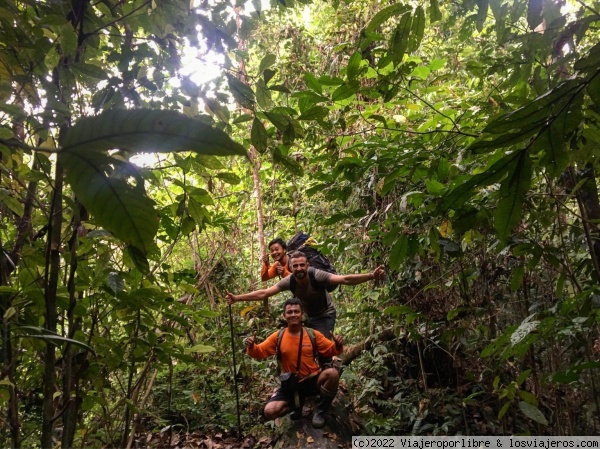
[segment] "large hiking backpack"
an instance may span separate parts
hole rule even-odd
[[[334,274],[338,273],[327,256],[323,255],[315,246],[317,243],[314,239],[304,232],[299,232],[290,239],[287,244],[288,255],[295,251],[300,251],[306,256],[310,266]],[[330,292],[334,291],[337,287],[337,285],[327,285],[326,290]],[[310,279],[313,284],[316,284],[316,281],[312,275]],[[288,263],[291,272],[291,258]]]

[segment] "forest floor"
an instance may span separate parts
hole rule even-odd
[[[337,448],[341,449],[350,447],[352,443],[338,441],[335,432],[323,432],[323,437],[316,439],[309,435],[304,435],[300,432],[295,435],[293,443],[285,442],[280,436],[252,436],[240,437],[233,435],[216,434],[212,435],[198,431],[190,433],[183,432],[178,434],[174,433],[170,435],[160,434],[149,434],[144,441],[138,440],[135,447],[142,447],[150,449],[165,449],[170,448],[193,449],[261,449],[290,448],[290,447],[320,449]]]
[[[159,432],[150,433],[137,439],[134,446],[139,448],[158,449],[176,448],[187,449],[271,449],[286,448],[336,449],[351,448],[351,442],[347,436],[343,437],[339,435],[339,429],[335,419],[330,419],[327,426],[323,429],[312,428],[310,414],[303,419],[298,421],[292,421],[287,417],[276,420],[274,429],[265,429],[263,434],[250,434],[240,436],[234,433],[215,433],[196,431],[174,430],[170,425]]]

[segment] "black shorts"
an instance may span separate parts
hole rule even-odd
[[[314,375],[300,382],[297,390],[299,394],[300,403],[303,404],[305,398],[311,396],[315,396],[319,394],[320,390],[317,382],[319,375]],[[267,402],[267,403],[275,401],[283,401],[287,402],[290,406],[294,407],[294,399],[293,395],[289,395],[282,392],[280,387],[273,394]]]

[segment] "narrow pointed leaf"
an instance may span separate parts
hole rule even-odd
[[[122,277],[119,273],[116,272],[112,272],[108,274],[107,283],[111,289],[115,294],[115,295],[123,291],[124,291],[125,287],[124,281]]]
[[[308,87],[319,94],[323,93],[322,85],[321,85],[316,77],[310,73],[306,72],[304,76],[304,79],[307,86]]]
[[[366,27],[366,31],[371,32],[375,31],[380,25],[392,17],[403,14],[411,9],[410,7],[401,3],[395,3],[381,10],[374,16]]]
[[[535,126],[521,132],[513,133],[500,134],[490,139],[489,136],[485,136],[485,137],[476,141],[468,147],[468,150],[476,154],[486,153],[499,148],[508,148],[519,143],[520,143],[529,138],[539,131],[539,126]]]
[[[294,175],[299,176],[303,176],[304,172],[302,167],[296,160],[292,159],[287,156],[283,155],[279,150],[280,149],[276,149],[273,153],[273,158],[274,162],[281,164],[284,168]]]
[[[515,162],[514,167],[504,181],[500,191],[503,195],[499,202],[494,214],[494,224],[499,237],[502,241],[506,240],[514,228],[518,225],[521,220],[522,210],[522,205],[531,184],[532,168],[530,157],[527,151],[523,151]]]
[[[415,10],[412,22],[412,27],[411,29],[409,42],[408,51],[412,52],[416,51],[419,47],[424,35],[425,25],[426,20],[425,17],[425,12],[422,6],[418,6]]]
[[[402,234],[395,242],[391,249],[390,254],[389,266],[391,270],[397,270],[402,262],[406,256],[408,248],[408,240],[406,235]]]
[[[44,340],[51,344],[56,345],[64,343],[68,343],[82,348],[93,353],[96,353],[91,347],[81,341],[61,336],[42,327],[23,325],[25,326],[16,326],[14,330],[21,332],[26,332],[25,334],[20,336],[27,338],[36,338]]]
[[[281,132],[285,132],[287,128],[291,123],[291,118],[288,116],[283,114],[270,112],[265,112],[265,115],[272,124]]]
[[[271,53],[267,53],[263,58],[260,63],[258,72],[261,74],[267,69],[274,65],[276,61],[276,55],[275,55]]]
[[[236,101],[242,106],[248,108],[252,108],[254,103],[255,95],[251,88],[245,84],[237,78],[228,74],[227,77],[229,88]]]
[[[255,148],[261,153],[266,151],[268,143],[268,134],[262,123],[258,118],[254,118],[251,131],[251,141]]]
[[[523,414],[534,421],[546,426],[549,424],[542,412],[534,405],[528,403],[524,401],[520,401],[518,404],[519,408]]]
[[[325,107],[321,106],[314,106],[301,114],[298,118],[300,120],[317,120],[325,118],[329,113],[329,109]]]
[[[269,109],[272,105],[271,90],[268,89],[265,82],[261,78],[255,83],[256,91],[256,99],[259,106],[263,109]]]
[[[357,93],[360,87],[359,81],[351,81],[348,83],[343,84],[337,88],[335,90],[332,94],[332,101],[340,101],[348,98]]]
[[[487,17],[489,6],[489,0],[477,0],[478,10],[476,18],[476,26],[478,31],[481,32],[483,29],[483,25]]]
[[[547,93],[538,97],[531,102],[516,110],[503,115],[492,120],[484,129],[484,133],[502,134],[519,130],[523,132],[534,127],[538,127],[546,123],[548,117],[554,114],[558,115],[566,104],[576,96],[580,95],[581,87],[581,80],[568,80]]]
[[[434,23],[442,19],[442,15],[441,12],[439,8],[438,0],[430,0],[429,15],[430,19],[430,23]]]
[[[497,161],[485,171],[474,176],[467,181],[451,190],[443,199],[441,207],[443,211],[450,209],[455,209],[459,207],[469,198],[477,193],[477,188],[489,185],[498,181],[505,175],[514,162],[519,156],[520,152],[515,152]]]
[[[362,60],[362,56],[361,56],[360,52],[354,52],[350,58],[346,70],[346,74],[349,80],[356,80],[360,69],[360,64]]]
[[[390,50],[392,54],[393,61],[397,64],[401,62],[408,47],[411,32],[412,16],[410,13],[405,13],[402,17],[392,36],[390,44]]]

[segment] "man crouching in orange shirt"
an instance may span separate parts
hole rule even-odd
[[[301,408],[305,397],[319,395],[317,407],[312,419],[312,425],[316,428],[322,428],[325,424],[325,413],[331,404],[337,393],[339,381],[339,372],[334,368],[329,368],[321,371],[314,356],[330,357],[340,354],[343,350],[343,338],[338,335],[334,335],[332,340],[327,339],[321,332],[302,327],[302,319],[303,311],[301,301],[296,298],[285,300],[283,316],[287,323],[287,327],[280,336],[280,332],[274,332],[262,343],[256,344],[255,337],[248,337],[245,341],[248,355],[256,359],[263,359],[273,355],[277,355],[280,373],[281,387],[275,391],[265,406],[264,414],[268,421],[284,415],[292,411],[292,419],[301,417]],[[310,338],[313,333],[315,338]]]

